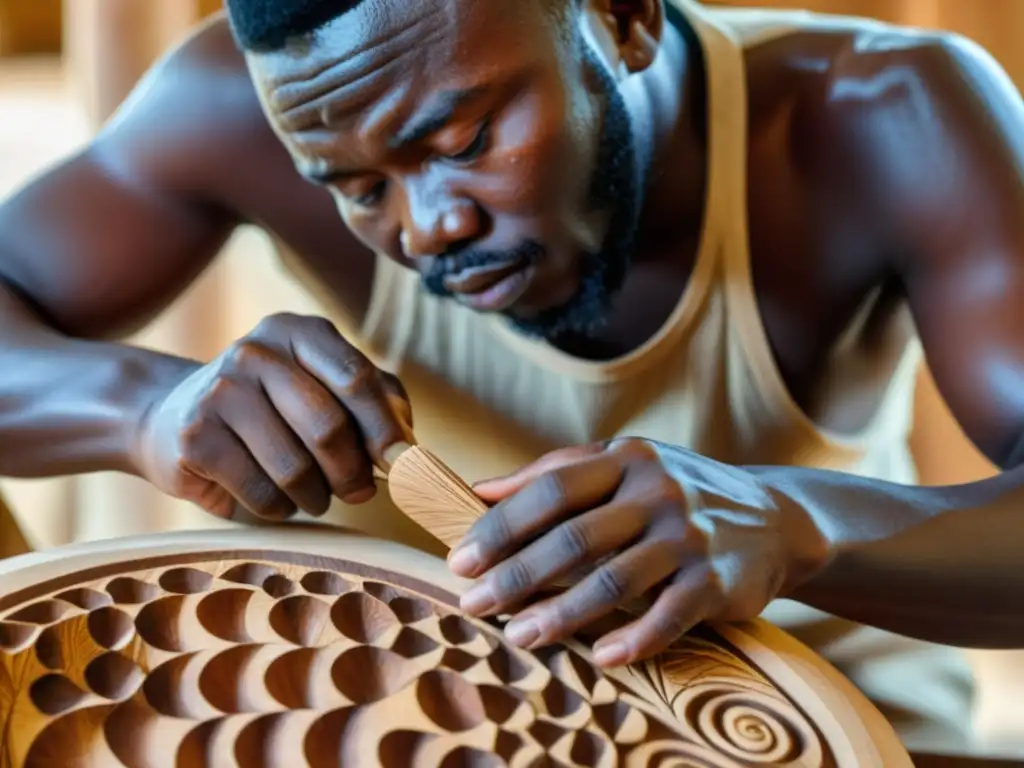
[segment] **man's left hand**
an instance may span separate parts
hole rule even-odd
[[[558,450],[508,477],[479,484],[473,490],[492,506],[451,553],[448,564],[457,575],[478,580],[461,601],[465,612],[479,616],[514,614],[504,630],[511,642],[530,650],[564,640],[638,598],[648,598],[649,609],[636,620],[602,637],[594,646],[595,662],[608,668],[638,661],[660,652],[695,625],[706,620],[733,621],[756,617],[776,596],[783,595],[824,566],[829,547],[808,513],[787,497],[764,484],[754,472],[708,459],[686,450],[639,439],[621,439],[607,444]],[[555,584],[583,571],[587,573],[568,590],[546,598]]]

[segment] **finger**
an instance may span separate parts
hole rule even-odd
[[[402,421],[411,431],[414,427],[411,403],[408,394],[400,380],[392,374],[385,371],[380,371],[381,382],[390,403],[395,412]]]
[[[491,508],[474,523],[463,539],[450,555],[449,566],[455,574],[468,578],[476,577],[572,513],[595,508],[610,498],[622,480],[622,467],[617,458],[608,454],[597,454],[577,463],[567,465],[542,475],[520,492]]]
[[[358,429],[343,406],[317,380],[300,368],[289,366],[277,366],[261,371],[261,382],[271,402],[313,455],[333,494],[349,503],[362,503],[374,497],[376,490],[370,458],[362,447]]]
[[[368,359],[341,337],[333,327],[326,323],[309,325],[306,333],[293,337],[292,346],[296,359],[330,391],[350,412],[359,428],[363,443],[374,463],[386,471],[390,470],[392,456],[414,441],[410,427],[396,413],[382,383],[380,372]]]
[[[570,519],[548,532],[514,556],[497,565],[461,598],[461,609],[478,617],[507,612],[559,578],[568,574],[588,563],[592,563],[627,546],[643,533],[647,518],[642,509],[611,503]]]
[[[542,607],[533,607],[513,619],[505,628],[508,639],[514,644],[530,649],[544,646],[567,639],[585,626],[605,616],[626,602],[640,596],[654,585],[668,577],[680,567],[679,547],[673,543],[659,540],[652,540],[634,546],[605,563],[577,585],[549,601]]]
[[[565,448],[550,453],[512,474],[502,478],[487,480],[474,484],[473,490],[482,500],[493,504],[521,491],[544,474],[561,468],[567,465],[584,461],[602,452],[600,444]]]
[[[594,660],[600,667],[617,667],[649,658],[663,651],[712,613],[718,599],[710,570],[706,564],[684,569],[661,593],[647,612],[637,620],[601,638],[594,646]]]
[[[325,479],[313,457],[261,390],[239,385],[233,397],[226,398],[218,410],[227,427],[233,431],[267,475],[292,501],[296,507],[316,516],[322,516],[328,509],[331,495]]]
[[[240,504],[256,516],[269,520],[278,521],[287,519],[295,513],[295,505],[283,491],[270,479],[237,436],[225,424],[210,426],[199,440],[190,446],[187,458],[183,460],[187,471],[196,476],[211,481],[225,490]],[[196,498],[192,500],[220,517],[232,517],[233,505],[225,505],[221,496],[211,504],[211,499]]]

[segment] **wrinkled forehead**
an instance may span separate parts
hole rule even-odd
[[[367,0],[307,38],[295,41],[280,51],[248,55],[249,66],[265,106],[281,129],[297,128],[316,113],[317,122],[329,123],[348,114],[356,114],[377,104],[439,86],[444,81],[459,81],[459,87],[473,87],[472,81],[498,77],[507,71],[558,56],[552,4],[563,0]]]

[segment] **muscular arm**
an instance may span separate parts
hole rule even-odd
[[[986,54],[960,41],[926,42],[905,51],[859,52],[838,68],[827,107],[837,127],[830,135],[859,166],[855,179],[876,202],[894,241],[893,272],[902,281],[936,382],[964,430],[1004,473],[993,479],[959,487],[909,488],[825,473],[759,470],[815,514],[837,552],[825,570],[794,596],[829,611],[904,634],[955,645],[985,647],[1024,647],[1024,454],[1024,324],[1019,313],[1024,302],[1024,106],[1012,84]]]
[[[207,266],[238,222],[212,177],[226,142],[234,141],[217,110],[231,110],[229,91],[215,78],[203,78],[196,61],[205,42],[193,40],[158,66],[139,87],[124,109],[85,151],[52,169],[0,206],[0,475],[34,477],[109,469],[131,471],[128,455],[132,428],[151,388],[192,368],[196,363],[114,343],[112,339],[138,328],[174,299]]]

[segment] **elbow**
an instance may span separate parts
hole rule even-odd
[[[0,272],[0,347],[17,343],[17,339],[25,337],[29,329],[45,328],[48,333],[57,333],[63,336],[68,335],[38,301],[34,299],[29,290]]]

